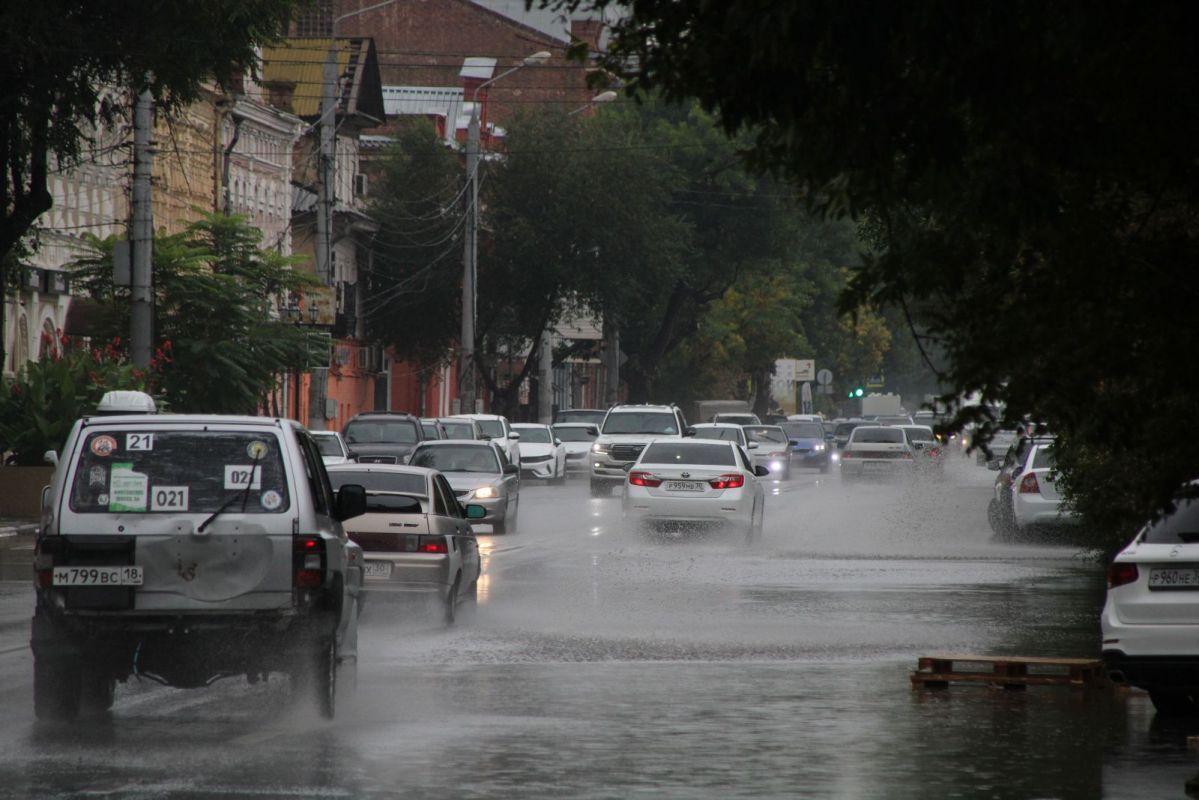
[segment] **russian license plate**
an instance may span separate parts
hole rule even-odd
[[[64,566],[52,568],[52,585],[59,586],[139,586],[143,584],[143,572],[141,566],[123,566],[77,567]]]
[[[1148,585],[1150,589],[1199,589],[1199,568],[1152,568],[1149,573]]]
[[[690,481],[670,480],[665,482],[665,489],[669,491],[694,492],[703,492],[705,483],[697,481]]]
[[[365,562],[365,578],[377,580],[385,580],[390,578],[392,567],[391,562],[369,561]]]

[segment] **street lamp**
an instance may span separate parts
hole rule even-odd
[[[549,51],[539,51],[527,57],[519,64],[479,84],[473,91],[466,152],[467,179],[464,260],[462,287],[462,313],[460,339],[461,354],[460,377],[460,413],[474,413],[476,409],[476,394],[473,358],[475,327],[477,265],[478,197],[478,173],[480,142],[480,119],[478,99],[480,90],[525,67],[542,64],[552,56]]]
[[[610,102],[617,97],[617,93],[612,90],[607,90],[598,94],[585,104],[569,112],[566,116],[572,116],[580,113],[594,106]]]

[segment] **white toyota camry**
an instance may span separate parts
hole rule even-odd
[[[715,440],[671,439],[651,442],[629,469],[624,485],[622,508],[626,525],[640,529],[667,528],[673,532],[704,527],[727,527],[744,532],[749,541],[761,535],[764,511],[764,491],[758,479],[769,476],[769,471],[762,467],[755,467],[747,452],[736,443]]]

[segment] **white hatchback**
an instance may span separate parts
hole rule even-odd
[[[623,516],[628,526],[643,529],[667,527],[673,532],[701,527],[727,527],[743,532],[750,541],[761,535],[764,512],[764,491],[758,479],[770,475],[767,469],[753,466],[747,452],[735,443],[725,441],[687,439],[683,440],[659,440],[650,443],[629,470],[624,486],[622,505]]]
[[[1145,526],[1109,565],[1106,603],[1101,616],[1102,656],[1112,680],[1146,689],[1160,715],[1199,715],[1199,500],[1193,499],[1179,502],[1175,511]]]

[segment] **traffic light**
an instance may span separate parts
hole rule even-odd
[[[853,388],[848,391],[847,396],[850,399],[860,398],[864,396],[864,389],[861,385]]]

